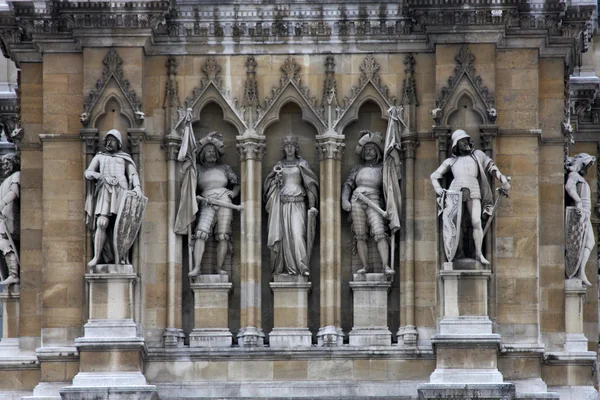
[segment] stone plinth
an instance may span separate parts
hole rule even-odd
[[[588,352],[588,341],[583,332],[584,308],[585,297],[587,288],[583,285],[581,279],[575,278],[565,280],[565,352]]]
[[[274,281],[269,283],[274,295],[274,327],[269,336],[270,347],[277,348],[310,347],[312,343],[312,336],[308,328],[308,317],[307,313],[308,303],[308,295],[311,285],[306,276],[281,274],[274,276]]]
[[[3,289],[5,290],[0,293],[0,301],[2,308],[2,339],[0,342],[0,357],[8,357],[19,354],[19,327],[20,305],[20,298],[19,285],[11,285]]]
[[[445,262],[443,268],[439,273],[443,283],[444,297],[444,317],[475,316],[487,316],[488,303],[487,296],[487,285],[492,273],[489,269],[484,269],[483,265],[473,260],[461,260],[454,262]]]
[[[516,399],[515,388],[513,384],[490,385],[480,384],[475,384],[467,385],[463,384],[449,385],[436,385],[428,384],[418,388],[418,400],[437,400],[474,399],[497,400],[512,400]],[[547,397],[550,398],[557,398],[555,397]]]
[[[228,347],[232,345],[232,335],[228,327],[229,296],[232,286],[227,275],[210,274],[212,275],[199,275],[194,283],[190,285],[194,293],[194,328],[190,335],[190,347]]]
[[[83,399],[157,399],[156,386],[148,385],[143,372],[143,355],[146,350],[145,341],[137,332],[137,326],[133,318],[134,296],[134,287],[137,277],[131,265],[110,264],[112,265],[98,265],[85,277],[89,287],[89,319],[84,328],[84,336],[76,339],[75,344],[79,353],[79,373],[74,377],[72,386],[61,389],[61,397],[68,400]]]
[[[354,274],[354,280],[350,282],[350,286],[353,292],[353,326],[352,330],[349,334],[349,342],[351,346],[391,346],[391,333],[388,327],[387,321],[388,307],[388,292],[391,286],[391,281],[387,280],[386,276],[381,273],[367,273],[365,274]]]

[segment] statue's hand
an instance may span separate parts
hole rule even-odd
[[[140,186],[137,186],[133,188],[133,191],[136,195],[136,197],[142,197],[143,195],[142,190],[141,192]]]
[[[508,192],[509,191],[511,187],[510,183],[511,177],[507,177],[503,175],[501,179],[502,184],[502,189],[506,192]]]
[[[440,197],[444,195],[445,190],[442,188],[435,188],[435,190],[437,197]]]
[[[581,214],[583,209],[582,206],[582,202],[580,201],[576,203],[576,209],[575,211],[577,215],[580,215]]]
[[[346,199],[342,200],[342,207],[345,211],[350,212],[352,208],[351,202]]]

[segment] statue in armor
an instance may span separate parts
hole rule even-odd
[[[482,216],[492,217],[495,211],[493,201],[493,195],[489,180],[490,176],[498,179],[502,184],[501,192],[507,195],[510,188],[510,178],[503,175],[496,166],[492,159],[483,152],[473,148],[472,140],[464,130],[456,130],[452,135],[451,157],[447,158],[436,171],[431,174],[430,178],[435,191],[439,199],[438,203],[445,213],[449,208],[449,194],[457,194],[461,200],[453,209],[455,215],[462,215],[462,203],[465,203],[470,219],[475,251],[473,258],[485,265],[489,264],[482,254],[482,248],[484,233],[482,225]],[[453,241],[458,244],[460,220],[450,223],[457,229],[449,229],[444,225],[444,239],[446,243]],[[444,189],[439,182],[448,172],[452,173],[453,178],[448,189]],[[460,258],[470,258],[468,253],[461,249]],[[443,218],[445,225],[448,220],[447,215]],[[449,257],[450,262],[454,256]],[[457,212],[460,207],[461,213]],[[463,247],[467,246],[463,242]]]
[[[271,261],[273,274],[283,274],[309,276],[309,263],[315,237],[319,186],[317,177],[310,167],[307,161],[298,155],[299,150],[298,137],[288,136],[283,139],[282,149],[284,156],[282,160],[278,161],[264,181],[264,192],[268,217],[268,240],[267,245],[271,252]]]
[[[238,177],[229,165],[217,163],[224,150],[224,143],[222,135],[217,132],[212,132],[198,142],[197,171],[197,200],[199,204],[196,216],[196,224],[193,247],[193,268],[189,273],[190,278],[200,274],[201,264],[208,238],[214,234],[217,244],[217,261],[213,268],[213,274],[227,274],[222,269],[227,254],[232,248],[231,240],[233,215],[233,206],[232,199],[238,196],[240,190],[240,186]]]
[[[361,273],[371,272],[368,260],[368,239],[369,233],[375,240],[382,264],[384,273],[392,276],[395,272],[390,265],[390,251],[389,236],[387,231],[388,213],[381,208],[384,203],[383,193],[384,187],[384,137],[378,132],[362,131],[355,152],[362,157],[363,163],[352,168],[349,175],[344,184],[342,191],[342,208],[350,214],[354,236],[353,252],[357,255],[363,267],[356,272]],[[400,162],[399,158],[392,163],[398,178],[400,175]],[[397,202],[401,199],[392,199]]]
[[[92,160],[84,175],[85,179],[96,183],[88,193],[85,204],[86,224],[89,229],[94,231],[94,257],[88,264],[89,269],[95,267],[101,260],[105,263],[128,263],[127,259],[119,259],[117,249],[113,248],[115,223],[119,213],[122,199],[126,192],[132,190],[136,197],[141,198],[143,196],[140,186],[140,181],[135,164],[130,155],[122,151],[122,138],[120,132],[114,128],[106,133],[103,142],[106,152],[99,152]]]
[[[585,267],[595,243],[594,234],[591,221],[591,190],[589,185],[584,178],[588,170],[596,161],[595,157],[585,153],[580,153],[573,157],[568,157],[565,166],[567,170],[567,181],[565,185],[565,190],[571,199],[566,199],[568,205],[570,201],[574,206],[568,206],[565,221],[567,228],[566,261],[566,277],[569,279],[574,277],[581,279],[583,285],[588,287],[592,285],[587,278],[585,272]],[[574,211],[574,215],[568,211]]]
[[[15,154],[7,154],[0,159],[3,172],[5,179],[0,186],[0,249],[4,257],[6,270],[4,270],[4,266],[0,266],[0,271],[2,278],[0,285],[5,286],[20,283],[18,250],[15,244],[18,238],[19,232],[19,209],[20,187],[19,155]]]

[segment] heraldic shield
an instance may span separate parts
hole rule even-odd
[[[128,263],[128,252],[136,238],[144,218],[144,214],[148,200],[146,196],[137,197],[134,191],[127,191],[123,196],[120,204],[114,229],[114,247],[116,255],[115,260],[116,263]]]
[[[448,261],[452,261],[456,254],[458,247],[462,216],[462,192],[449,191],[445,191],[444,196],[444,206],[442,215],[444,248],[446,255]]]
[[[570,206],[566,207],[565,224],[566,250],[565,261],[565,270],[566,276],[570,279],[576,274],[581,263],[583,255],[583,250],[588,230],[587,228],[590,217],[590,212],[584,211],[580,211],[575,207]]]

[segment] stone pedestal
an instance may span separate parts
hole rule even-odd
[[[60,389],[61,397],[66,400],[85,399],[157,399],[156,386],[148,385],[143,372],[143,354],[145,350],[144,338],[137,335],[137,326],[133,319],[134,294],[133,290],[137,277],[131,265],[112,265],[98,265],[90,274],[86,274],[85,278],[89,286],[89,319],[84,328],[84,337],[77,338],[75,342],[80,358],[80,370],[73,380],[73,386]]]
[[[584,318],[583,314],[586,291],[587,288],[583,285],[581,279],[575,278],[565,280],[565,331],[566,335],[565,340],[565,352],[588,352],[588,341],[583,332],[583,322]]]
[[[274,327],[269,336],[270,347],[277,348],[310,347],[312,344],[312,336],[308,328],[308,318],[307,314],[308,300],[308,295],[311,285],[308,281],[308,277],[297,275],[286,275],[283,274],[274,276],[274,281],[269,283],[274,295]]]
[[[391,333],[388,327],[387,321],[388,307],[388,292],[391,286],[391,282],[387,280],[385,275],[381,273],[368,273],[364,274],[354,274],[354,280],[350,282],[350,286],[353,292],[353,326],[352,330],[349,334],[349,342],[351,346],[391,346]]]
[[[439,323],[438,334],[431,339],[436,356],[436,368],[430,377],[430,383],[419,387],[419,399],[437,399],[474,398],[478,396],[488,399],[513,399],[515,392],[515,385],[504,383],[502,374],[498,371],[498,355],[501,343],[500,335],[492,333],[492,323],[487,314],[487,284],[492,272],[477,261],[471,259],[445,263],[439,274],[442,279],[444,302],[444,316]]]
[[[212,275],[199,275],[191,286],[194,293],[194,328],[190,335],[190,347],[230,347],[232,344],[232,335],[228,327],[229,296],[232,286],[227,275],[210,274]]]
[[[2,339],[0,342],[0,358],[15,356],[19,355],[19,327],[20,305],[20,296],[19,285],[10,285],[3,290],[0,294],[0,302],[2,309]]]

